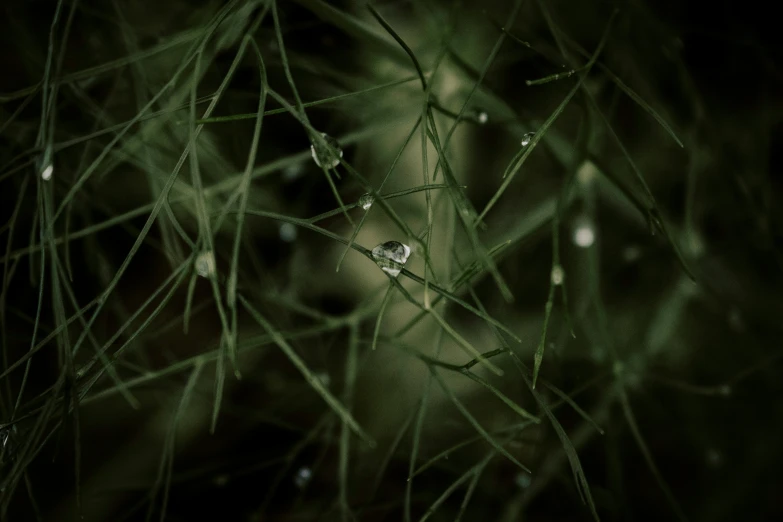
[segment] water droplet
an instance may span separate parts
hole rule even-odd
[[[285,242],[292,242],[296,240],[298,233],[297,228],[293,224],[285,222],[287,223],[281,223],[279,227],[279,235],[281,240]]]
[[[535,135],[535,132],[528,132],[523,135],[521,142],[521,146],[524,147],[528,146],[531,141]]]
[[[481,125],[488,123],[489,119],[489,115],[485,110],[476,108],[474,112],[474,117],[476,122]]]
[[[529,473],[522,471],[516,475],[514,483],[521,489],[524,489],[530,486],[531,482],[531,477]]]
[[[5,456],[6,459],[13,458],[19,446],[19,433],[16,424],[0,428],[0,446],[2,446],[2,452]]]
[[[337,140],[325,133],[321,133],[324,144],[320,143],[316,140],[311,143],[311,153],[315,162],[319,167],[334,168],[340,163],[340,160],[343,156],[343,152]]]
[[[195,263],[195,269],[198,275],[205,278],[209,278],[215,274],[216,264],[214,254],[211,250],[200,253],[197,257]]]
[[[296,473],[294,479],[295,484],[299,489],[304,488],[308,484],[312,477],[312,470],[308,467],[305,466],[300,468]]]
[[[389,241],[376,246],[372,251],[372,256],[376,263],[381,269],[392,277],[396,278],[402,269],[411,253],[410,247],[397,241]]]
[[[591,220],[584,218],[579,218],[574,226],[573,235],[573,240],[576,245],[583,248],[587,248],[593,245],[595,238],[595,231]]]
[[[358,203],[365,211],[370,209],[374,202],[374,199],[372,195],[368,193],[365,193],[359,198]]]
[[[41,176],[44,181],[48,181],[52,178],[54,168],[52,163],[50,163],[41,171]]]
[[[551,278],[552,284],[557,285],[562,285],[565,275],[563,268],[559,265],[555,265],[551,271]]]

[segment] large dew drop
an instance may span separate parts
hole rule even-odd
[[[311,146],[311,153],[315,162],[319,167],[334,168],[340,163],[340,160],[343,156],[343,152],[337,140],[325,133],[320,133],[326,145],[321,144],[318,140],[313,140]]]
[[[374,199],[372,195],[368,193],[366,193],[359,197],[358,203],[365,211],[370,209],[374,202]]]
[[[406,245],[396,241],[388,241],[377,246],[371,251],[372,256],[376,263],[381,269],[392,277],[396,278],[401,271],[411,253],[411,249]]]
[[[524,134],[520,143],[522,147],[527,147],[535,135],[535,132],[529,132],[525,134]]]

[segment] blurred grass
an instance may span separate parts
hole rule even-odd
[[[733,13],[717,6],[707,15],[693,3],[516,1],[351,2],[242,0],[168,3],[71,1],[3,3],[0,96],[0,257],[2,261],[0,405],[0,519],[5,520],[635,520],[770,520],[783,515],[775,463],[781,462],[780,337],[783,216],[779,209],[782,125],[780,55],[764,12],[748,5]],[[397,279],[375,265],[371,248],[394,239],[414,252]],[[343,153],[336,167],[314,164],[309,147],[329,148],[321,133],[335,137]]]

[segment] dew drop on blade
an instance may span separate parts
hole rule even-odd
[[[396,278],[401,271],[411,253],[411,249],[406,245],[396,241],[390,241],[377,245],[372,251],[372,256],[376,263],[381,269],[392,277]]]
[[[560,285],[564,282],[565,273],[561,265],[555,265],[551,271],[551,280],[552,284],[556,285]]]
[[[325,133],[321,133],[323,143],[313,139],[311,146],[311,154],[317,166],[328,168],[335,168],[340,162],[340,160],[343,156],[343,152],[337,140]]]
[[[198,275],[205,278],[208,278],[215,274],[215,259],[214,254],[211,250],[207,251],[201,252],[196,259],[195,264],[195,269]]]
[[[528,146],[531,141],[535,135],[535,132],[528,132],[523,135],[521,142],[521,146],[524,147]]]
[[[8,456],[12,456],[16,451],[18,444],[18,434],[16,424],[0,428],[0,449]]]
[[[374,199],[372,195],[368,193],[366,193],[359,197],[358,203],[361,207],[365,211],[370,209],[374,202]]]
[[[48,181],[52,178],[54,167],[53,169],[53,164],[49,163],[42,171],[41,173],[41,177],[44,181]]]
[[[477,108],[474,112],[474,117],[476,122],[481,125],[488,123],[489,119],[489,115],[485,110]]]

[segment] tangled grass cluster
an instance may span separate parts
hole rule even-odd
[[[0,409],[0,520],[503,520],[770,520],[783,514],[774,463],[781,460],[779,407],[783,221],[779,201],[783,120],[779,59],[758,18],[714,11],[708,21],[687,2],[521,0],[385,2],[303,0],[4,2],[0,92],[1,326]]]

